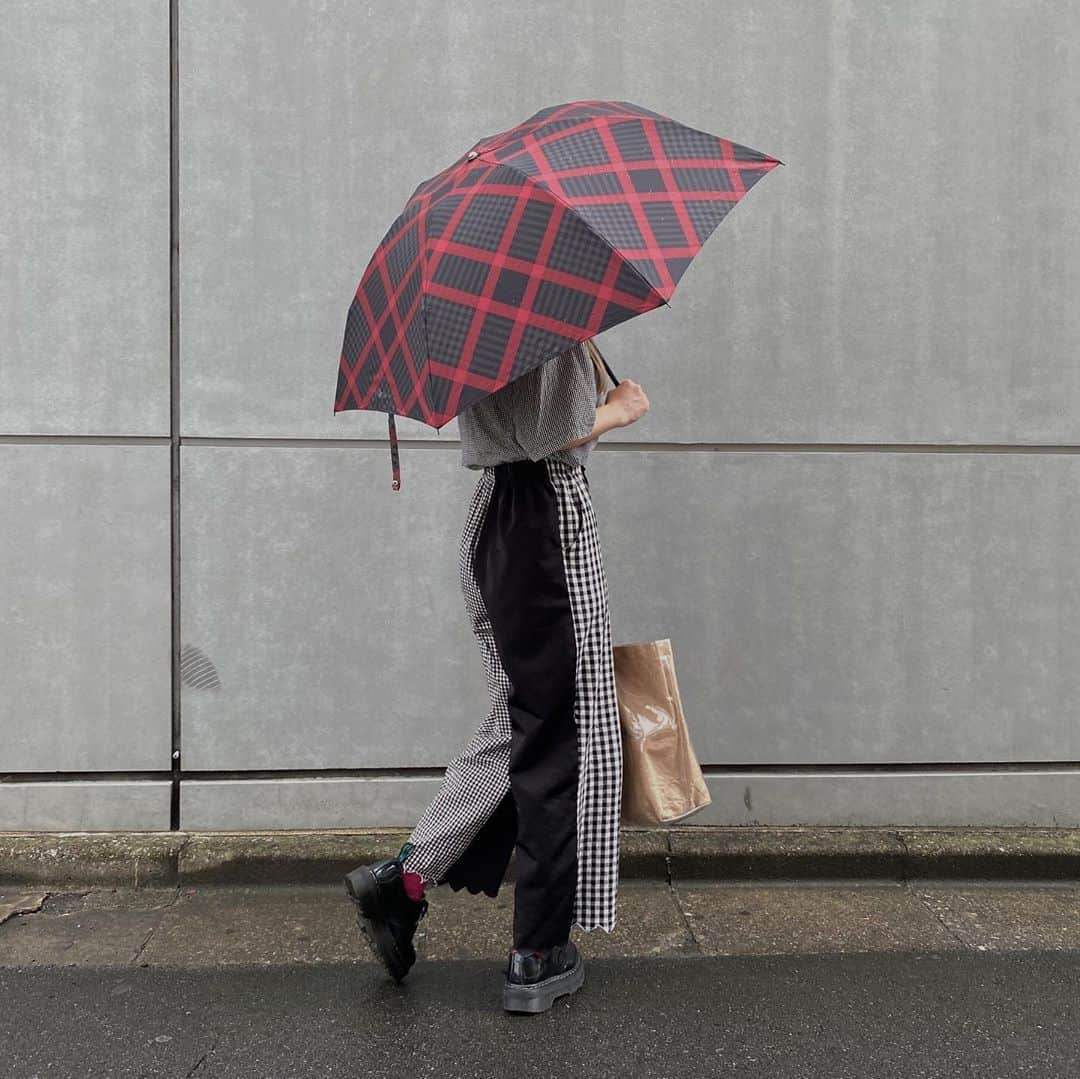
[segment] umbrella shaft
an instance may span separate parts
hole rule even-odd
[[[615,386],[619,386],[619,381],[615,376],[602,353],[601,352],[601,357],[604,367]]]

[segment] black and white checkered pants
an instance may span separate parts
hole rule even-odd
[[[616,920],[623,759],[613,665],[607,586],[589,486],[584,468],[548,458],[489,466],[480,473],[467,512],[458,559],[466,610],[481,650],[489,692],[489,712],[464,749],[449,762],[442,785],[411,833],[404,865],[434,883],[496,895],[511,854],[515,853],[515,947],[545,947],[567,937],[571,926],[612,931]]]

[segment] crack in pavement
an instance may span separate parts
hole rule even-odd
[[[687,912],[683,906],[681,898],[673,881],[670,886],[670,890],[676,906],[679,911],[688,936],[693,947],[698,954],[702,954],[701,945],[697,938]]]
[[[974,951],[978,950],[947,923],[938,911],[930,904],[929,899],[915,888],[914,879],[910,873],[910,850],[902,830],[897,829],[894,833],[896,839],[902,848],[901,871],[900,884],[905,891],[916,899],[919,903],[945,930],[947,934],[959,943],[965,950]]]
[[[974,945],[965,939],[949,925],[937,910],[931,905],[927,896],[917,890],[912,881],[905,879],[901,884],[909,894],[915,897],[922,906],[946,931],[950,936],[963,946],[964,950],[977,951]]]
[[[36,913],[41,911],[45,902],[52,893],[46,891],[39,893],[35,892],[23,893],[16,901],[9,903],[0,902],[0,925],[16,916]]]
[[[190,1079],[199,1069],[216,1047],[218,1041],[216,1038],[207,1051],[202,1055],[185,1075],[184,1079]]]
[[[676,907],[680,914],[685,930],[694,949],[700,954],[702,953],[701,945],[697,938],[687,912],[684,907],[673,877],[671,866],[673,850],[671,844],[671,834],[669,830],[666,834],[667,851],[665,855],[666,877],[668,888]]]
[[[173,889],[173,895],[169,902],[160,908],[159,920],[149,931],[135,952],[130,961],[131,964],[138,962],[143,953],[168,910],[175,905],[179,898],[182,890],[178,886]]]

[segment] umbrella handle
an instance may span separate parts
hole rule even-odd
[[[608,364],[606,359],[603,354],[595,345],[590,337],[585,343],[591,346],[591,350],[595,355],[599,356],[608,375],[615,386],[619,386],[619,381],[614,374]]]
[[[607,362],[606,358],[604,358],[601,352],[601,357],[604,367],[615,386],[619,386],[619,381],[615,376]]]

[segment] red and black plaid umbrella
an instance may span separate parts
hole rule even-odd
[[[401,489],[394,413],[420,420],[438,430],[463,409],[574,344],[667,302],[683,274],[712,231],[756,182],[782,161],[625,101],[585,100],[545,108],[515,127],[482,139],[451,165],[417,187],[379,245],[361,279],[347,315],[334,410],[381,410],[388,414],[394,490]]]

